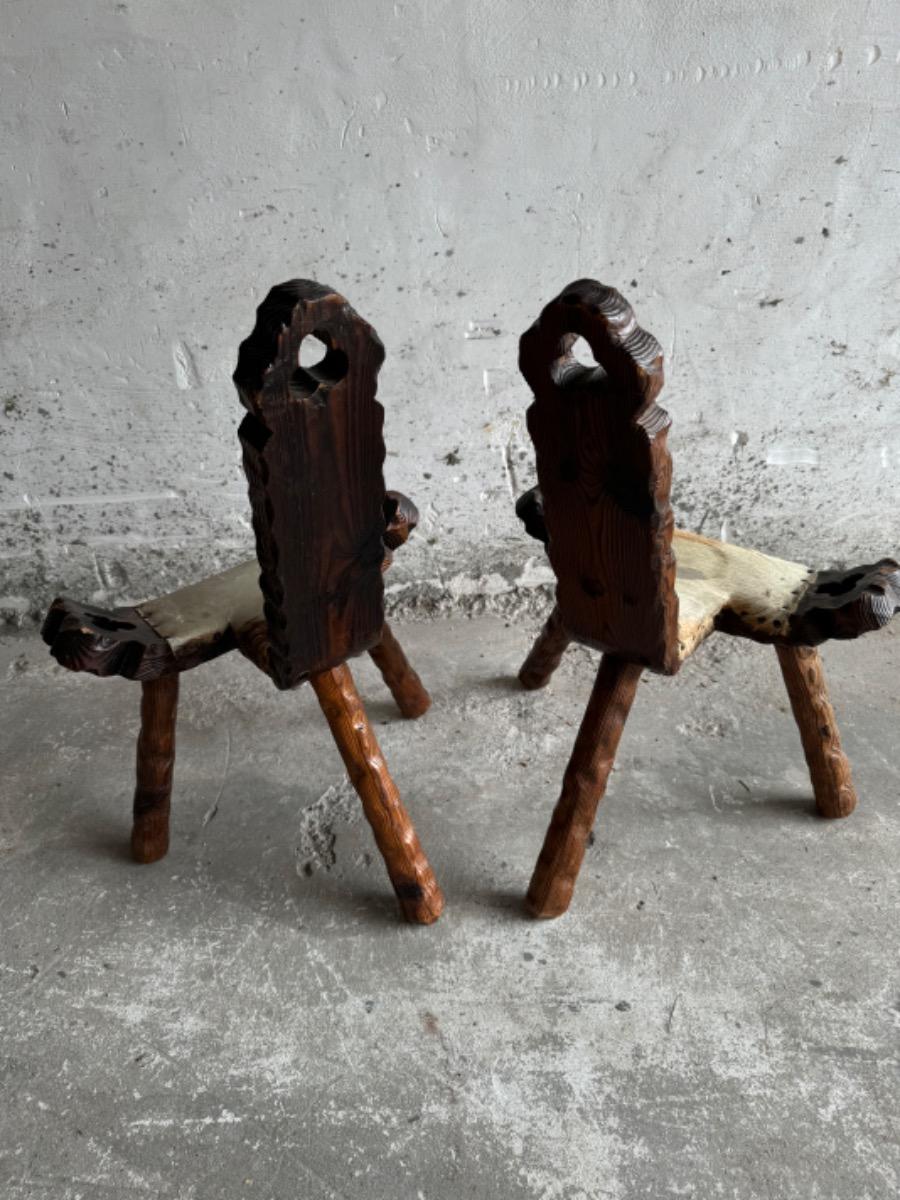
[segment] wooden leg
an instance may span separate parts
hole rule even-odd
[[[175,732],[179,685],[179,674],[170,674],[142,683],[141,728],[137,745],[137,778],[133,804],[132,855],[136,862],[151,863],[165,857],[169,843],[169,814],[175,751]]]
[[[310,679],[353,784],[361,800],[405,917],[416,923],[429,924],[437,919],[443,909],[443,897],[389,772],[374,733],[370,726],[348,666],[343,664],[335,668],[313,675]]]
[[[558,666],[571,639],[563,624],[558,606],[554,606],[552,611],[521,668],[518,677],[525,689],[533,690],[545,686]]]
[[[547,918],[562,915],[569,906],[599,802],[603,796],[623,728],[635,696],[642,671],[640,666],[607,654],[603,657],[564,777],[561,794],[554,811],[527,895],[527,907],[534,916]]]
[[[818,812],[824,817],[833,818],[847,817],[854,809],[858,800],[852,783],[850,764],[842,749],[834,712],[829,699],[821,660],[816,648],[775,644],[776,650],[793,712],[799,731],[812,782]]]
[[[410,665],[399,643],[394,636],[387,622],[382,627],[381,642],[368,651],[392,694],[403,717],[410,719],[418,718],[426,712],[431,704],[431,698],[414,669]]]

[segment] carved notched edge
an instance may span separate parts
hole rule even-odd
[[[294,279],[274,286],[256,310],[256,321],[253,331],[240,345],[237,365],[232,378],[240,399],[249,412],[260,416],[262,395],[269,372],[278,367],[294,373],[298,365],[292,358],[303,338],[313,332],[316,325],[340,315],[365,331],[373,347],[379,367],[384,357],[384,348],[374,328],[360,316],[337,290],[311,280]],[[326,342],[331,353],[337,349],[333,343]]]
[[[53,602],[42,626],[41,635],[56,660],[69,670],[87,672],[101,677],[116,676],[142,681],[150,680],[181,668],[170,645],[134,608],[120,608],[109,610],[79,603],[65,597],[58,597]]]
[[[790,640],[795,643],[814,646],[830,639],[848,640],[885,627],[900,610],[900,565],[895,560],[886,558],[875,563],[844,570],[821,570],[800,601],[790,619]]]
[[[249,486],[265,613],[270,635],[268,659],[269,674],[279,688],[290,688],[303,681],[292,668],[287,640],[283,586],[279,571],[279,549],[266,515],[267,469],[264,459],[265,446],[286,406],[295,402],[325,404],[331,387],[355,372],[363,369],[377,376],[386,352],[376,332],[335,289],[309,280],[296,279],[274,286],[259,307],[253,332],[241,344],[233,378],[242,404],[248,411],[237,432],[244,449],[243,462]],[[301,369],[297,357],[303,339],[314,334],[328,347],[325,359],[313,369]],[[353,345],[341,345],[340,328],[353,331]],[[365,355],[359,355],[359,338],[368,343]],[[381,403],[373,396],[374,406],[383,414]]]
[[[600,369],[611,381],[608,403],[621,405],[648,454],[647,493],[640,500],[649,507],[647,512],[654,541],[653,562],[659,578],[660,642],[652,669],[674,674],[681,664],[678,652],[678,602],[675,587],[675,559],[672,547],[674,517],[669,500],[672,472],[671,458],[666,444],[671,418],[655,401],[664,383],[663,351],[655,338],[640,326],[629,302],[615,289],[591,279],[575,280],[544,308],[539,318],[520,338],[519,367],[535,396],[534,405],[564,402],[565,389],[587,385],[597,369],[579,365],[571,351],[578,335],[589,343]],[[529,532],[548,545],[547,532],[533,501],[521,497],[516,510]]]

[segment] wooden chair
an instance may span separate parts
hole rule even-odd
[[[297,280],[274,287],[258,310],[255,330],[241,346],[234,380],[247,413],[239,429],[250,493],[258,558],[161,598],[110,612],[62,598],[53,601],[41,633],[62,666],[100,676],[119,675],[142,682],[142,698],[132,841],[133,858],[147,864],[167,854],[179,674],[228,651],[239,649],[283,690],[310,681],[372,828],[405,917],[414,922],[431,923],[441,914],[443,898],[386,766],[346,660],[365,651],[373,658],[404,717],[415,718],[426,712],[431,700],[384,619],[382,571],[418,521],[413,503],[383,486],[383,409],[374,396],[385,351],[375,332],[337,292],[309,281]],[[310,335],[325,344],[326,354],[315,368],[300,367],[299,346]]]
[[[572,639],[604,652],[527,896],[528,909],[538,917],[560,916],[568,907],[596,813],[643,669],[673,676],[696,647],[715,630],[775,645],[812,780],[818,811],[825,817],[846,817],[856,805],[849,764],[842,750],[816,646],[829,638],[852,638],[885,625],[900,608],[900,567],[892,558],[844,571],[814,571],[802,565],[675,529],[669,498],[673,465],[665,443],[671,418],[655,402],[663,384],[663,355],[655,339],[639,327],[632,309],[617,291],[591,280],[579,280],[550,302],[520,341],[520,368],[535,397],[526,416],[536,455],[538,486],[520,498],[516,509],[528,532],[545,543],[557,580],[557,603],[518,675],[526,689],[545,686]],[[590,345],[598,367],[581,366],[571,351],[579,335]]]

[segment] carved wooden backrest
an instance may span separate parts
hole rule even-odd
[[[385,349],[374,331],[336,291],[307,280],[293,280],[273,288],[258,309],[255,330],[241,345],[234,380],[247,413],[239,430],[249,488],[269,637],[269,672],[279,688],[288,688],[369,648],[378,641],[383,622],[383,587],[381,567],[384,554],[383,409],[374,396]],[[300,367],[300,344],[310,335],[326,345],[325,357],[313,368]]]
[[[670,416],[654,402],[664,382],[662,348],[637,323],[631,307],[617,291],[591,280],[578,280],[547,305],[520,341],[519,367],[535,396],[526,417],[534,446],[548,538],[548,552],[557,580],[557,599],[564,625],[576,640],[670,674],[678,670],[678,604],[674,587],[675,565],[672,549],[673,518],[669,502],[672,461],[665,445]],[[579,335],[589,344],[599,367],[586,367],[575,360],[571,350]]]

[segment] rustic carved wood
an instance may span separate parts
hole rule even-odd
[[[370,656],[378,668],[404,718],[415,719],[423,715],[431,705],[431,698],[418,675],[409,663],[389,625],[386,621],[382,627],[381,640],[369,650]]]
[[[55,659],[68,669],[85,671],[101,676],[117,675],[141,681],[165,674],[190,669],[234,649],[249,630],[262,621],[266,638],[264,604],[259,584],[259,562],[254,558],[216,575],[132,607],[108,610],[62,597],[53,601],[41,632]],[[418,511],[412,501],[400,492],[388,491],[383,501],[385,556],[383,566],[389,566],[391,552],[404,544],[418,523]]]
[[[405,543],[418,524],[419,518],[418,509],[411,499],[398,491],[388,490],[385,495],[383,503],[383,513],[385,526],[383,540],[386,547],[391,550],[397,549]]]
[[[811,647],[776,644],[776,650],[809,770],[818,811],[825,818],[839,818],[849,816],[857,805],[857,798],[852,782],[850,764],[842,749],[834,712],[829,699],[824,672],[818,651]]]
[[[135,680],[153,679],[175,668],[175,657],[168,641],[133,608],[104,609],[91,605],[84,605],[64,597],[58,597],[52,603],[42,626],[41,634],[57,661],[69,670],[86,672],[102,677],[118,675]]]
[[[154,862],[167,852],[179,673],[236,648],[284,689],[311,678],[385,858],[404,913],[413,921],[432,922],[440,912],[442,898],[382,758],[344,659],[368,649],[404,717],[417,718],[429,708],[430,697],[383,617],[383,572],[417,524],[416,506],[400,492],[384,492],[382,410],[374,397],[384,351],[375,333],[335,291],[307,281],[293,281],[275,288],[258,309],[256,329],[242,345],[234,382],[248,411],[240,430],[251,494],[258,558],[134,607],[106,610],[60,597],[52,603],[42,633],[56,660],[69,669],[140,680],[143,686],[132,843],[133,856],[140,862]],[[325,357],[315,368],[299,366],[299,344],[310,335],[326,343]]]
[[[314,674],[310,679],[352,782],[360,798],[403,912],[408,920],[428,925],[437,919],[443,909],[443,897],[389,772],[355,686],[349,667],[341,664],[324,672]]]
[[[593,689],[564,775],[562,787],[528,891],[527,904],[531,914],[540,917],[558,917],[568,908],[600,800],[604,794],[621,735],[635,696],[643,669],[640,665],[606,653],[602,658]]]
[[[855,567],[849,569],[820,571],[801,598],[791,617],[791,638],[796,642],[809,645],[818,645],[829,639],[853,639],[865,633],[878,630],[887,624],[900,609],[900,563],[886,558],[872,565]]]
[[[578,280],[547,305],[520,342],[519,365],[535,396],[526,416],[533,443],[548,535],[548,552],[557,580],[557,600],[565,627],[579,642],[627,657],[653,669],[673,674],[679,667],[674,557],[671,551],[673,518],[669,502],[671,460],[665,443],[670,417],[654,402],[663,385],[663,355],[655,339],[639,327],[631,307],[617,291],[590,280]],[[599,366],[593,369],[579,364],[571,351],[579,335],[587,341]]]
[[[563,622],[559,606],[555,605],[519,672],[519,680],[526,689],[535,690],[545,686],[560,663],[565,651],[572,639]]]
[[[581,279],[552,301],[520,342],[520,366],[536,397],[528,412],[528,427],[535,445],[539,485],[521,496],[515,508],[528,533],[544,543],[557,578],[557,603],[521,668],[519,678],[527,689],[546,685],[571,639],[602,649],[605,654],[528,895],[529,909],[538,916],[558,916],[568,906],[588,835],[642,667],[671,674],[715,631],[775,645],[800,733],[820,814],[829,817],[848,816],[857,802],[815,646],[829,638],[853,638],[884,626],[900,609],[900,565],[891,558],[856,568],[824,571],[673,528],[668,500],[672,466],[664,442],[670,420],[654,403],[663,382],[662,357],[658,344],[638,326],[631,308],[615,290]],[[587,340],[599,365],[594,369],[576,363],[571,349],[578,334]]]
[[[383,409],[375,398],[378,371],[384,358],[383,346],[372,328],[332,289],[299,279],[273,289],[258,309],[255,331],[242,343],[234,379],[242,402],[249,411],[239,429],[249,487],[270,643],[269,670],[277,686],[286,689],[375,645],[384,622],[382,568],[384,553]],[[300,345],[308,336],[320,340],[328,350],[320,364],[307,370],[299,366]]]
[[[133,805],[132,856],[139,863],[153,863],[166,855],[169,844],[169,816],[175,753],[175,733],[179,685],[179,675],[171,674],[142,683],[141,726],[137,744],[136,783]]]
[[[885,626],[900,610],[900,564],[889,557],[871,565],[816,572],[809,567],[732,544],[675,529],[672,545],[676,560],[679,654],[683,661],[714,630],[770,644],[817,645],[828,639],[852,639]],[[528,534],[547,545],[548,536],[540,488],[529,489],[519,498],[515,509]]]

